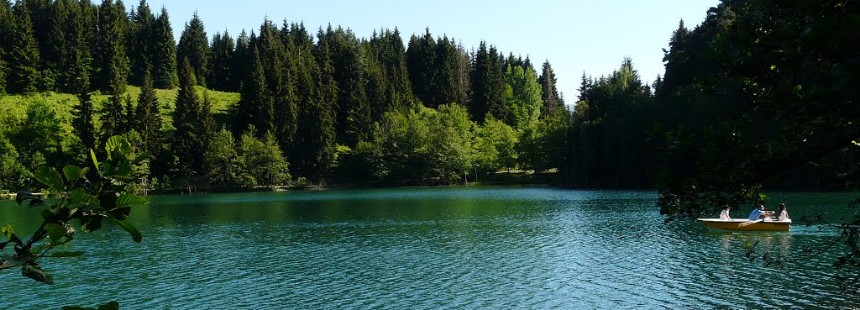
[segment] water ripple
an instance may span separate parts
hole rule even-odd
[[[833,238],[833,233],[805,227],[785,234],[711,233],[689,221],[664,225],[653,204],[654,193],[606,191],[588,192],[502,188],[498,189],[444,189],[393,191],[351,191],[331,193],[198,196],[188,204],[166,199],[163,205],[154,204],[146,217],[137,219],[145,236],[143,243],[119,242],[108,238],[120,233],[114,228],[75,240],[89,254],[82,258],[52,261],[48,265],[59,281],[52,287],[38,287],[14,274],[0,273],[0,282],[7,284],[0,298],[0,309],[40,309],[72,304],[89,306],[117,299],[125,309],[436,309],[693,308],[751,308],[762,309],[854,307],[859,298],[841,293],[832,277],[832,255],[803,260],[798,251]],[[758,241],[762,250],[787,258],[782,268],[767,267],[743,258],[744,244]]]

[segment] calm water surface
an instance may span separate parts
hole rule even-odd
[[[707,231],[691,220],[663,224],[652,192],[610,191],[578,191],[526,188],[446,188],[152,197],[150,205],[134,210],[132,220],[145,235],[138,245],[117,228],[79,236],[72,249],[87,251],[85,257],[42,261],[58,282],[52,286],[37,284],[13,270],[0,272],[0,309],[39,309],[73,305],[92,306],[116,299],[124,309],[211,309],[258,308],[266,309],[373,308],[401,309],[700,308],[843,308],[860,306],[860,295],[844,294],[831,274],[834,254],[806,259],[803,250],[832,240],[839,232],[824,226],[794,226],[789,233],[728,233]],[[831,218],[849,217],[856,211],[845,207],[857,194],[772,194],[773,201],[787,201],[792,217],[822,213]],[[36,228],[39,210],[28,210],[0,201],[0,223],[12,222],[18,233]],[[744,244],[757,242],[771,254],[787,259],[782,267],[765,267],[744,257]],[[745,217],[749,209],[734,211],[735,217]]]

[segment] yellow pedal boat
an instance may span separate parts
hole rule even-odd
[[[740,219],[722,220],[718,218],[699,218],[697,220],[707,227],[712,229],[736,231],[790,231],[791,220],[782,221],[770,220],[772,219],[751,221],[744,219]]]

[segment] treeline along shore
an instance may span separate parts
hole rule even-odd
[[[858,4],[848,1],[793,1],[789,3],[725,0],[706,12],[705,22],[690,29],[681,21],[674,33],[667,33],[666,72],[649,83],[642,80],[630,59],[622,59],[616,71],[596,78],[583,73],[576,101],[567,103],[556,87],[556,77],[548,59],[537,65],[530,58],[503,52],[488,42],[465,48],[452,37],[431,35],[430,30],[406,38],[396,29],[381,29],[364,39],[338,25],[309,30],[302,23],[265,20],[256,28],[236,34],[217,32],[211,37],[196,14],[187,22],[177,43],[166,7],[155,13],[144,0],[129,10],[122,1],[40,0],[0,1],[0,190],[16,191],[33,185],[31,172],[37,167],[87,163],[90,153],[112,135],[125,134],[139,152],[149,152],[150,158],[135,169],[139,188],[148,190],[209,189],[256,189],[333,184],[367,186],[464,184],[477,181],[544,182],[570,187],[657,188],[669,199],[692,188],[726,188],[736,191],[764,186],[804,189],[851,188],[856,182],[857,90]]]

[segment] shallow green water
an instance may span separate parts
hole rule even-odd
[[[54,273],[57,284],[48,287],[21,277],[17,271],[0,271],[0,309],[40,309],[71,305],[95,305],[116,299],[124,309],[263,309],[372,308],[406,309],[637,308],[839,308],[860,305],[860,295],[842,293],[832,275],[833,255],[805,259],[803,250],[832,240],[839,232],[822,225],[807,227],[795,225],[789,233],[744,233],[710,232],[691,220],[663,224],[651,192],[609,191],[576,191],[529,188],[446,188],[152,197],[150,205],[133,211],[132,220],[144,234],[143,242],[135,245],[125,233],[114,228],[78,237],[73,247],[88,253],[82,258],[44,260],[45,267]],[[856,194],[772,194],[773,201],[787,201],[792,217],[823,213],[830,219],[848,217],[856,212],[846,207]],[[0,224],[12,222],[19,232],[35,227],[38,210],[28,210],[0,201]],[[765,267],[744,257],[743,244],[757,242],[771,254],[786,258],[782,267]],[[734,217],[744,217],[750,210],[733,211]]]

